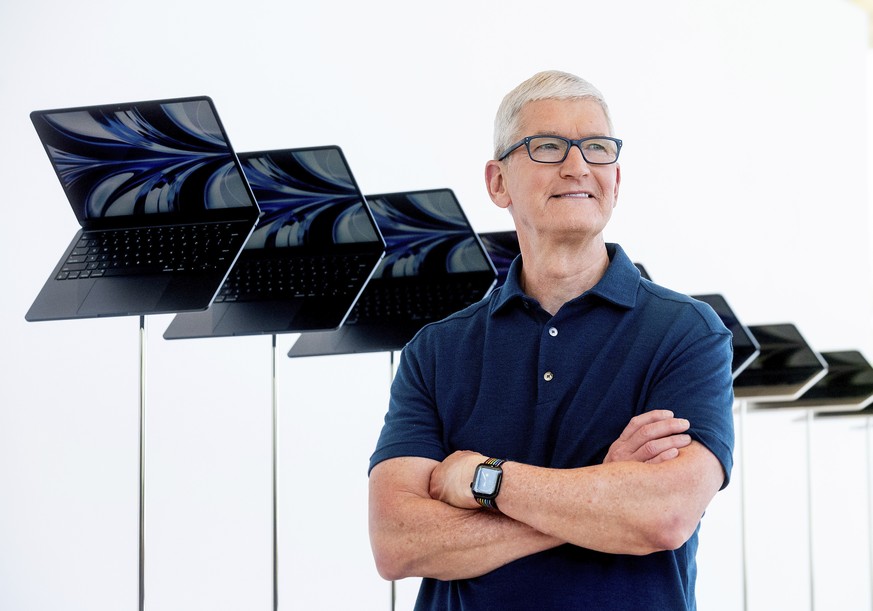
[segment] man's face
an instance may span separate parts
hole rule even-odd
[[[486,168],[486,179],[492,199],[499,206],[508,208],[513,217],[521,239],[565,238],[576,241],[600,235],[610,218],[617,199],[620,180],[620,169],[617,163],[609,165],[591,165],[585,162],[578,147],[571,148],[565,161],[556,165],[533,162],[522,145],[502,162],[490,161]],[[571,139],[610,135],[607,121],[601,106],[593,100],[542,100],[525,104],[520,114],[520,132],[515,139],[535,135],[557,135]]]

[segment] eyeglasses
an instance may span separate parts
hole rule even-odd
[[[605,136],[589,137],[573,140],[558,136],[549,136],[538,135],[526,137],[508,147],[497,160],[502,161],[514,151],[524,145],[531,160],[540,163],[562,163],[567,157],[572,146],[577,146],[586,162],[595,165],[606,165],[615,163],[618,159],[622,144],[620,139]]]

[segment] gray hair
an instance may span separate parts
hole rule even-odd
[[[607,121],[610,136],[614,135],[614,128],[606,101],[600,91],[589,82],[575,75],[560,71],[552,70],[540,72],[523,82],[505,96],[498,109],[494,124],[494,156],[495,160],[507,148],[513,144],[519,129],[519,115],[523,107],[529,102],[547,99],[569,100],[590,99],[599,103],[603,110]]]

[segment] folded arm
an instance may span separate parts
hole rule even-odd
[[[515,559],[556,546],[562,542],[519,522],[497,513],[455,507],[430,497],[428,491],[432,470],[441,463],[425,458],[403,457],[388,460],[377,465],[370,474],[370,502],[369,516],[371,544],[379,573],[385,579],[398,579],[410,576],[423,576],[446,580],[476,577],[491,571]]]
[[[625,509],[612,518],[608,514],[619,509],[616,499],[626,503],[630,498],[645,499],[646,493],[639,489],[624,499],[622,489],[614,487],[619,480],[629,488],[636,477],[644,481],[647,488],[662,488],[668,474],[680,471],[658,469],[681,458],[689,470],[699,450],[689,449],[690,439],[684,432],[689,424],[666,411],[653,411],[635,418],[611,447],[603,466],[570,470],[541,469],[515,463],[505,463],[505,483],[498,500],[502,513],[482,510],[473,499],[469,486],[476,465],[485,458],[472,452],[456,452],[441,463],[423,458],[394,458],[375,466],[370,477],[370,537],[378,570],[385,579],[397,579],[415,575],[446,580],[477,577],[514,560],[570,541],[597,550],[597,542],[610,540],[604,525],[626,525],[640,514]],[[605,551],[646,553],[643,546],[622,545]],[[576,492],[544,501],[558,487]],[[576,530],[560,524],[570,521],[577,525]],[[626,465],[642,467],[638,472]]]
[[[582,547],[608,553],[641,555],[678,548],[692,536],[708,504],[723,483],[724,475],[721,465],[712,453],[698,442],[681,449],[677,458],[656,464],[622,461],[576,469],[547,469],[511,462],[503,464],[504,476],[498,502],[502,513],[541,532]],[[457,471],[474,469],[482,457],[474,454],[448,457],[462,465]],[[457,504],[471,507],[475,502],[471,495]],[[451,484],[459,494],[462,487],[460,479]]]

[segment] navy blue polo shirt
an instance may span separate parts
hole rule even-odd
[[[521,258],[514,260],[506,283],[481,302],[421,330],[404,349],[392,387],[389,410],[369,468],[386,459],[403,456],[425,457],[440,461],[456,450],[471,450],[490,456],[551,468],[571,468],[601,464],[611,444],[634,416],[653,409],[668,409],[691,422],[690,435],[713,452],[724,468],[726,486],[732,466],[733,431],[730,333],[710,306],[644,280],[618,244],[607,244],[610,266],[598,284],[551,315],[520,289]],[[678,550],[641,556],[603,554],[568,544],[523,558],[476,579],[452,581],[423,580],[416,609],[450,610],[607,609],[695,609],[697,533]]]

